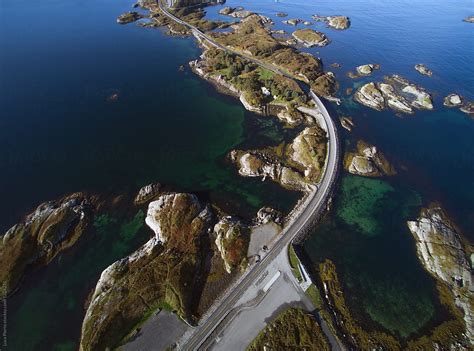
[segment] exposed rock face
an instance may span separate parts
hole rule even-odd
[[[319,47],[329,45],[329,41],[325,34],[321,32],[315,31],[311,29],[299,29],[292,33],[292,35],[297,41],[301,42],[304,46],[308,47],[319,46]]]
[[[220,9],[218,13],[222,15],[228,15],[234,11],[235,11],[235,9],[231,7],[223,7],[225,8]]]
[[[233,12],[232,11],[229,15],[232,17],[237,18],[246,18],[253,14],[253,12],[246,10],[238,10]]]
[[[241,176],[270,178],[284,187],[293,190],[305,191],[310,190],[320,177],[324,165],[327,146],[327,139],[326,134],[319,126],[312,126],[304,129],[294,140],[291,144],[285,146],[258,150],[243,151],[233,150],[230,154],[231,161],[237,164],[239,168],[239,173]]]
[[[379,70],[381,65],[377,64],[364,64],[366,65],[361,65],[356,67],[356,73],[352,72],[348,72],[347,76],[350,78],[359,78],[363,76],[368,76],[372,74],[374,70]]]
[[[397,75],[385,78],[386,83],[378,83],[370,82],[359,88],[354,95],[354,99],[358,102],[366,106],[380,111],[387,107],[399,112],[411,114],[416,109],[420,109],[433,110],[433,105],[431,95],[422,88],[411,83],[407,80]]]
[[[145,17],[145,16],[134,11],[135,12],[128,12],[121,15],[117,18],[117,23],[122,24],[126,24],[137,21],[138,20]]]
[[[161,196],[158,200],[150,204],[148,213],[147,222],[157,234],[135,252],[114,263],[103,272],[93,294],[83,323],[80,350],[102,350],[116,347],[119,341],[147,314],[163,304],[171,306],[183,319],[192,320],[193,316],[192,298],[199,292],[200,277],[206,252],[201,245],[212,223],[212,214],[209,208],[201,204],[194,195],[175,193]]]
[[[327,23],[329,27],[340,30],[344,30],[350,27],[350,20],[348,17],[344,16],[330,16],[328,17],[327,18]]]
[[[266,224],[270,222],[277,223],[275,224],[281,225],[283,222],[283,218],[282,214],[274,209],[267,207],[263,207],[257,212],[256,223],[260,225],[262,224]]]
[[[462,20],[465,22],[470,23],[474,23],[474,16],[469,16],[464,19]]]
[[[362,75],[366,76],[371,74],[374,70],[378,70],[380,67],[380,65],[376,64],[365,64],[367,65],[362,65],[357,67],[356,69],[359,74]]]
[[[303,20],[301,19],[291,19],[282,21],[284,24],[295,26],[303,22]]]
[[[380,111],[384,109],[385,105],[385,99],[382,93],[372,81],[359,88],[354,95],[354,99],[358,102],[366,106],[374,109]]]
[[[48,264],[57,254],[73,245],[82,234],[92,215],[88,197],[81,193],[76,193],[59,200],[46,202],[38,206],[35,211],[27,216],[25,220],[13,226],[1,237],[0,246],[0,282],[7,285],[7,295],[16,289],[28,267]]]
[[[465,113],[469,115],[470,117],[474,117],[474,103],[469,101],[466,101],[462,107],[461,106],[460,111]]]
[[[415,67],[415,71],[416,69],[420,74],[425,75],[431,77],[433,73],[432,72],[426,65],[422,64],[417,64],[413,67]]]
[[[439,207],[433,207],[422,209],[419,219],[415,221],[409,221],[407,224],[416,241],[418,256],[421,261],[428,272],[449,286],[455,297],[455,303],[464,313],[464,320],[466,324],[466,333],[472,344],[474,344],[474,317],[473,313],[474,305],[474,299],[472,293],[474,289],[472,271],[462,244],[461,236],[454,225],[443,210]]]
[[[354,123],[351,117],[343,116],[342,115],[339,119],[342,127],[350,132],[351,132],[354,126]]]
[[[164,243],[173,238],[174,231],[176,231],[178,226],[183,223],[191,223],[194,218],[202,211],[202,206],[196,196],[182,193],[171,193],[159,197],[159,199],[150,203],[148,209],[147,216],[145,220],[146,224],[154,231],[157,238]],[[171,245],[175,246],[176,242]]]
[[[450,94],[444,98],[444,105],[448,107],[457,107],[462,105],[463,103],[463,97],[457,94]]]
[[[328,16],[312,15],[312,17],[315,21],[320,22],[325,22],[328,26],[328,27],[339,30],[344,30],[350,27],[350,21],[349,17],[343,16]]]
[[[214,227],[214,233],[216,237],[215,243],[219,251],[224,262],[225,268],[228,273],[231,273],[237,267],[245,268],[249,239],[249,228],[240,222],[237,218],[228,216],[221,219]]]
[[[139,191],[139,192],[135,198],[134,203],[137,205],[141,205],[146,203],[154,198],[160,193],[161,189],[161,185],[158,183],[152,183],[142,187]]]
[[[389,176],[397,174],[394,168],[380,151],[374,146],[372,146],[360,140],[357,144],[357,151],[354,153],[347,153],[345,157],[344,164],[345,167],[350,173],[363,176],[372,177]]]

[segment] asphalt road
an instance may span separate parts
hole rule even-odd
[[[318,190],[309,194],[304,208],[283,230],[280,238],[259,263],[255,264],[247,270],[239,284],[232,289],[221,301],[220,305],[215,309],[209,317],[202,321],[191,336],[179,349],[186,350],[197,350],[212,332],[232,309],[242,295],[266,269],[269,264],[275,259],[282,250],[286,250],[288,246],[295,237],[311,223],[315,221],[324,209],[336,178],[339,159],[339,146],[336,126],[320,99],[310,90],[311,96],[326,121],[329,142],[328,153],[328,158],[324,174],[321,181],[318,185]],[[227,51],[240,56],[276,73],[292,78],[293,77],[277,68],[241,54],[219,44],[195,27],[178,18],[167,11],[160,0],[159,7],[164,14],[175,21],[191,29],[197,35],[217,48]]]

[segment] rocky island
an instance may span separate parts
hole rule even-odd
[[[292,33],[292,35],[296,40],[302,44],[307,47],[319,46],[320,47],[325,46],[329,44],[329,40],[324,33],[312,30],[313,29],[300,29]]]
[[[378,150],[375,146],[370,145],[363,141],[358,141],[355,152],[347,152],[344,158],[344,168],[353,174],[369,177],[391,176],[396,174],[395,168],[391,164],[386,158],[383,153]]]
[[[429,77],[431,77],[433,73],[426,65],[422,64],[416,64],[414,67],[416,71],[418,71],[420,74],[425,75]]]
[[[350,72],[346,75],[350,78],[358,78],[371,75],[375,70],[379,70],[381,65],[377,64],[364,64],[366,65],[361,65],[356,67],[356,73],[352,72]]]
[[[1,237],[0,246],[0,282],[6,289],[7,296],[18,288],[23,276],[30,268],[48,264],[52,260],[61,252],[72,246],[81,236],[92,218],[93,204],[93,198],[89,197],[82,193],[76,193],[58,200],[45,202],[40,205],[21,222],[13,226]]]
[[[324,22],[326,23],[328,27],[339,30],[344,30],[349,28],[350,26],[350,21],[349,17],[345,16],[327,16],[313,15],[312,17],[315,21],[320,22]]]
[[[354,96],[354,100],[366,106],[380,111],[388,107],[395,111],[408,114],[413,114],[415,109],[433,110],[433,104],[431,95],[424,89],[411,83],[403,77],[396,75],[385,77],[385,83],[377,83],[371,82],[364,85],[357,90]]]

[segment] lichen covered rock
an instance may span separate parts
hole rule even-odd
[[[7,295],[16,289],[28,267],[48,264],[57,254],[73,245],[84,231],[92,215],[92,206],[88,197],[81,193],[76,193],[56,201],[49,201],[41,204],[21,222],[10,228],[0,239],[0,282],[7,287]]]
[[[472,344],[474,344],[474,317],[473,313],[474,305],[473,289],[474,291],[472,271],[467,257],[471,253],[466,253],[463,246],[461,235],[456,227],[441,208],[437,206],[422,209],[418,219],[407,223],[410,230],[416,241],[418,257],[427,271],[447,285],[454,292],[455,304],[464,312],[464,319],[466,326],[466,333]]]
[[[302,44],[307,47],[320,46],[318,47],[329,45],[329,40],[324,33],[320,32],[310,29],[299,29],[292,33],[292,35],[296,40]]]
[[[163,305],[169,306],[181,317],[191,322],[194,320],[194,308],[193,299],[198,293],[201,284],[200,280],[203,270],[204,258],[207,254],[203,247],[203,242],[212,223],[212,214],[208,206],[202,205],[193,194],[174,193],[160,196],[157,201],[150,203],[147,219],[147,223],[157,234],[135,252],[113,264],[103,271],[91,298],[82,327],[80,350],[96,350],[113,349],[143,317]]]
[[[249,239],[249,228],[236,218],[234,217],[228,216],[222,218],[214,227],[214,235],[216,236],[215,243],[222,257],[226,271],[230,273],[237,267],[245,268]]]

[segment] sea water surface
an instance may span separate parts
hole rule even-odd
[[[140,186],[153,181],[168,183],[185,190],[206,192],[211,198],[247,215],[265,203],[288,210],[297,198],[268,182],[239,178],[234,170],[222,164],[222,158],[230,149],[240,144],[276,142],[286,133],[269,119],[258,119],[246,113],[236,101],[217,94],[206,84],[187,72],[179,72],[177,67],[200,55],[192,39],[168,38],[161,31],[141,28],[134,25],[120,26],[115,23],[116,16],[131,9],[131,2],[123,0],[42,1],[4,0],[0,5],[0,106],[1,217],[0,226],[4,230],[41,202],[79,190],[119,193],[136,190]],[[344,147],[361,139],[376,144],[396,165],[400,173],[391,179],[374,180],[343,174],[334,208],[330,215],[305,244],[305,249],[315,264],[326,258],[334,259],[350,305],[364,327],[389,330],[405,339],[444,319],[434,293],[434,282],[423,270],[416,257],[414,244],[405,224],[405,220],[415,218],[421,206],[439,200],[472,241],[474,218],[474,122],[464,114],[442,106],[442,97],[454,91],[474,100],[474,25],[462,22],[474,9],[471,1],[443,2],[432,0],[382,2],[378,1],[228,0],[226,6],[241,6],[275,18],[275,28],[291,31],[295,28],[282,24],[277,12],[287,12],[290,18],[311,19],[311,14],[351,16],[351,28],[345,31],[330,30],[321,22],[310,27],[326,33],[332,42],[328,47],[306,50],[321,57],[327,70],[334,61],[343,65],[333,70],[341,84],[340,94],[345,100],[341,106],[327,104],[331,114],[352,115],[357,126],[351,135],[342,130]],[[9,342],[11,350],[76,349],[87,295],[104,267],[141,244],[149,234],[143,226],[143,213],[128,213],[127,218],[101,217],[94,224],[94,245],[84,242],[61,256],[48,267],[35,272],[20,292],[9,300]],[[400,74],[433,92],[436,110],[402,118],[389,111],[377,112],[360,106],[344,95],[345,89],[394,73]],[[364,63],[379,63],[383,68],[371,77],[357,80],[346,78],[345,73]],[[421,76],[412,67],[417,63],[425,63],[434,71],[433,78]],[[209,17],[216,18],[220,6],[208,8]],[[119,94],[116,102],[107,101],[112,94]]]
[[[354,117],[355,129],[351,134],[341,129],[343,147],[351,147],[361,139],[378,146],[398,168],[398,176],[385,179],[368,179],[343,173],[339,184],[335,203],[330,215],[316,228],[304,245],[304,249],[315,265],[329,257],[335,262],[351,310],[365,328],[387,330],[404,340],[423,333],[447,318],[437,299],[434,281],[423,269],[416,256],[415,244],[405,222],[418,216],[420,208],[434,201],[440,203],[461,228],[465,236],[472,242],[474,237],[474,121],[460,111],[443,107],[443,98],[450,93],[458,93],[474,101],[474,26],[461,20],[474,13],[474,3],[468,0],[449,2],[433,0],[410,1],[332,0],[311,1],[297,0],[228,0],[224,6],[240,6],[270,17],[275,21],[275,29],[283,29],[290,33],[303,25],[296,27],[283,24],[282,19],[298,18],[312,22],[311,14],[350,16],[351,24],[349,30],[340,31],[327,28],[324,23],[315,23],[308,27],[324,32],[332,42],[327,47],[303,49],[323,59],[325,70],[332,70],[341,84],[339,95],[343,100],[340,106],[327,103],[329,111],[336,117],[343,115]],[[369,81],[379,81],[389,74],[398,74],[425,88],[433,95],[435,111],[419,112],[411,116],[398,116],[390,111],[378,112],[357,104],[344,92],[348,88],[355,88]],[[347,72],[354,71],[356,66],[369,63],[378,63],[382,68],[370,77],[354,80],[347,77]],[[416,63],[425,63],[433,72],[431,79],[413,70]],[[220,7],[208,9],[209,18],[226,18],[217,13]],[[276,17],[277,12],[289,13],[287,18]],[[340,63],[342,68],[331,68],[330,63]]]
[[[234,167],[225,162],[225,155],[233,148],[278,144],[288,133],[276,121],[246,112],[237,100],[219,94],[208,84],[187,70],[187,63],[199,56],[200,51],[192,38],[175,38],[167,36],[164,30],[145,29],[133,24],[123,26],[116,24],[116,17],[132,8],[133,2],[126,0],[42,0],[33,2],[21,0],[2,0],[0,4],[0,209],[0,231],[4,232],[43,201],[51,200],[76,191],[86,191],[108,198],[123,194],[132,195],[142,186],[151,182],[159,182],[180,191],[196,192],[204,200],[211,201],[230,213],[250,217],[264,204],[286,211],[292,208],[300,194],[286,191],[272,182],[240,177]],[[118,213],[102,213],[74,247],[62,253],[47,267],[30,271],[18,292],[8,299],[7,334],[9,350],[77,350],[85,303],[104,268],[133,251],[153,234],[144,224],[144,210],[131,209]]]

